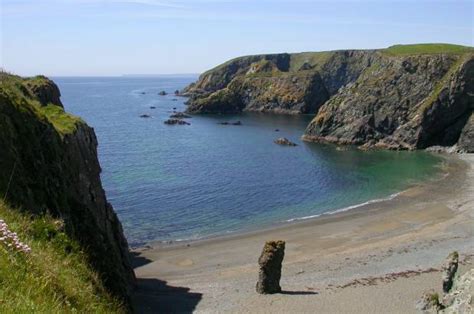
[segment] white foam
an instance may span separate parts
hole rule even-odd
[[[396,193],[390,195],[390,196],[386,198],[376,199],[371,200],[358,204],[342,208],[336,210],[313,215],[295,218],[289,219],[285,221],[287,222],[292,222],[301,220],[305,220],[319,217],[325,215],[330,215],[339,213],[364,206],[372,204],[391,200],[401,194],[401,192]]]

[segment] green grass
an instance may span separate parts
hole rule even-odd
[[[432,54],[462,54],[468,52],[474,52],[474,48],[472,47],[458,45],[438,43],[428,43],[426,44],[400,45],[394,45],[382,50],[382,52],[391,55],[397,55]]]
[[[36,97],[31,91],[32,87],[48,83],[48,79],[43,76],[38,76],[30,78],[23,78],[0,70],[0,93],[13,100],[17,104],[26,108],[20,108],[26,110],[26,109],[33,110],[40,118],[45,118],[51,123],[61,136],[75,131],[79,123],[84,123],[81,119],[64,111],[64,109],[58,106],[51,104],[43,107]]]
[[[80,249],[79,245],[70,239],[63,230],[63,223],[48,216],[32,217],[11,208],[0,201],[0,217],[8,224],[11,231],[17,232],[21,241],[29,245],[32,250],[29,254],[11,251],[0,243],[0,313],[124,313],[125,310],[120,303],[108,294],[102,285],[97,275],[87,264],[85,255]]]
[[[442,91],[447,85],[449,80],[452,76],[458,69],[467,59],[472,57],[470,53],[466,53],[466,54],[460,57],[452,64],[450,68],[447,72],[442,79],[437,82],[433,90],[430,94],[422,103],[419,108],[419,112],[423,114],[430,109],[433,104],[437,99]]]
[[[58,106],[54,105],[48,105],[43,107],[40,107],[39,111],[44,114],[44,115],[53,125],[58,132],[62,135],[72,133],[76,130],[78,124],[83,121],[79,118],[64,111],[64,109]]]

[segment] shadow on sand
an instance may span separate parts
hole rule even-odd
[[[194,293],[189,291],[190,289],[186,287],[176,287],[167,285],[166,281],[161,280],[154,278],[137,278],[137,285],[133,297],[132,296],[134,309],[136,313],[192,313],[202,298],[202,293]],[[147,264],[153,262],[137,253],[132,251],[131,258],[133,267],[136,268]]]

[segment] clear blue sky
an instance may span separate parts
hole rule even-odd
[[[348,48],[377,48],[399,43],[444,42],[474,46],[474,1],[400,0],[396,1],[320,0],[135,0],[0,0],[2,4],[1,11],[1,67],[18,74],[25,75],[43,74],[50,75],[110,75],[133,74],[198,73],[236,56],[262,53],[330,50]]]

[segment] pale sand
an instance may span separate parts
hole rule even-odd
[[[439,269],[446,256],[453,250],[458,250],[463,261],[461,272],[472,267],[471,260],[474,254],[474,155],[447,156],[444,178],[411,188],[392,200],[368,205],[342,213],[290,224],[273,229],[247,234],[166,246],[157,244],[134,252],[139,287],[134,299],[139,312],[241,312],[266,313],[310,312],[315,313],[416,313],[415,304],[425,290],[434,289],[441,292],[441,276]],[[285,239],[286,247],[281,284],[284,293],[272,295],[258,295],[255,291],[258,267],[257,260],[265,240]]]

